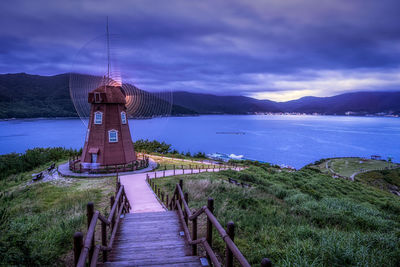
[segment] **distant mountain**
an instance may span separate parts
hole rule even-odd
[[[330,97],[304,97],[297,100],[285,102],[277,102],[266,100],[260,100],[243,96],[220,96],[209,94],[182,92],[173,92],[173,103],[171,115],[221,114],[243,114],[289,112],[304,113],[316,113],[329,115],[333,114],[342,115],[348,113],[356,115],[376,114],[380,113],[391,114],[400,114],[400,92],[364,92],[348,93]],[[69,74],[63,74],[52,76],[42,76],[20,73],[16,74],[0,74],[0,118],[67,117],[73,117],[77,116],[69,94]],[[149,98],[151,94],[138,89],[138,96]],[[166,100],[151,97],[152,101],[161,103]]]
[[[0,118],[24,118],[47,117],[78,117],[70,97],[69,90],[69,74],[63,74],[52,76],[47,76],[31,75],[23,73],[7,74],[0,75]],[[150,103],[158,108],[157,111],[162,112],[159,107],[165,107],[165,100],[155,97],[150,93],[146,92],[133,86],[136,99],[140,97],[141,101],[137,100],[138,105],[137,109],[140,110],[140,116],[151,116],[149,110],[143,103]],[[171,110],[171,115],[197,115],[197,111],[174,104]]]
[[[0,75],[0,118],[7,118],[16,117],[20,118],[39,117],[73,117],[77,116],[69,94],[69,75],[65,74],[50,76],[31,75],[22,73],[16,74],[8,74]]]
[[[205,94],[185,92],[173,92],[173,102],[180,106],[192,109],[200,114],[253,114],[256,112],[280,112],[281,110],[276,102],[265,100],[258,100],[253,98],[242,96],[218,96],[210,94]]]
[[[278,106],[283,110],[287,112],[311,113],[332,114],[342,115],[348,112],[359,114],[359,115],[366,114],[389,113],[400,114],[400,92],[356,92],[352,93],[348,93],[330,97],[305,97],[291,101],[278,103]]]

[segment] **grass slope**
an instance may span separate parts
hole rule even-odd
[[[42,171],[48,166],[44,165],[30,172],[16,174],[0,180],[0,266],[35,266],[64,265],[69,266],[73,265],[72,252],[72,236],[77,231],[86,232],[86,204],[91,201],[95,203],[95,207],[104,213],[107,209],[109,196],[113,193],[113,178],[95,179],[71,179],[61,182],[55,182],[37,183],[26,187],[27,182],[31,180],[31,173]]]
[[[329,176],[312,170],[306,169],[291,173],[279,171],[273,168],[263,166],[249,168],[240,172],[228,171],[195,175],[184,175],[184,191],[189,193],[190,207],[196,209],[206,204],[207,197],[213,197],[215,201],[215,213],[220,222],[225,226],[230,219],[235,222],[237,231],[235,242],[252,265],[258,266],[263,257],[269,257],[276,266],[400,266],[400,203],[398,197],[364,184],[340,179],[333,179]],[[166,192],[171,193],[179,177],[158,179],[157,182]],[[228,177],[254,184],[252,188],[243,188],[227,183]],[[218,240],[215,244],[222,259],[225,247],[220,238],[215,236],[214,240]],[[204,229],[204,219],[199,225]]]
[[[362,182],[379,188],[384,190],[391,191],[399,191],[400,185],[400,168],[396,168],[398,169],[386,170],[379,170],[358,174],[355,178],[356,181]]]
[[[341,158],[334,158],[321,160],[307,166],[312,168],[317,169],[324,173],[332,174],[332,170],[335,173],[345,177],[349,177],[353,174],[362,171],[378,170],[397,167],[400,164],[394,163],[389,163],[383,160],[375,160],[356,157],[345,157]]]

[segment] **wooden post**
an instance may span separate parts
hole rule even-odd
[[[113,206],[115,201],[115,197],[113,196],[111,196],[110,199],[110,212]],[[114,228],[115,222],[115,217],[113,214],[111,221],[111,233]]]
[[[173,197],[174,201],[174,206],[176,206],[176,204],[175,204],[177,200],[179,203],[179,194],[177,193],[178,191],[178,185],[176,185],[176,189],[175,192],[176,192]],[[176,209],[178,210],[177,207]]]
[[[89,202],[87,205],[87,228],[89,229],[90,224],[94,214],[94,204],[93,202]],[[94,250],[94,238],[95,234],[93,234],[93,237],[91,241],[91,246],[89,250],[89,265],[90,265],[92,258]]]
[[[168,208],[169,203],[169,196],[167,193],[166,198],[166,204],[167,210],[169,207]]]
[[[89,202],[87,205],[87,228],[89,228],[94,212],[94,206],[93,202]]]
[[[164,202],[164,192],[161,192],[161,198],[163,204]]]
[[[101,224],[102,240],[102,246],[106,247],[107,245],[107,226],[105,222],[104,224],[103,220]],[[103,258],[103,262],[106,262],[107,260],[107,251],[105,250],[103,250],[102,254]]]
[[[229,248],[227,244],[226,247],[226,267],[233,267],[233,254],[231,250]],[[234,239],[235,233],[234,234],[235,228],[234,223],[231,221],[229,221],[227,225],[227,233],[228,235],[234,243]]]
[[[261,267],[272,267],[272,262],[267,258],[263,258],[261,262]]]
[[[165,177],[165,170],[163,170],[163,177]]]
[[[160,188],[158,186],[157,194],[160,198]]]
[[[175,163],[173,166],[173,173],[175,176]]]
[[[182,191],[183,191],[183,181],[181,178],[179,181],[179,185]]]
[[[197,238],[197,217],[193,219],[192,224],[192,240],[196,240]],[[192,247],[192,255],[197,255],[197,244],[193,244]]]
[[[82,250],[83,244],[83,234],[80,232],[76,232],[74,235],[73,240],[74,238],[74,266],[76,266],[78,262]]]
[[[211,248],[212,246],[212,225],[211,221],[207,216],[207,226],[206,239]],[[212,198],[208,198],[207,208],[208,208],[211,213],[213,213],[214,209],[214,199]],[[208,257],[210,263],[211,261],[211,260],[209,256]]]
[[[186,210],[185,211],[184,216],[186,225],[188,226],[188,212],[190,211]],[[189,200],[188,199],[188,195],[187,191],[184,195],[184,199],[187,204],[188,204]]]

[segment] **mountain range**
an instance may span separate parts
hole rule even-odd
[[[314,97],[310,96],[286,102],[278,102],[267,100],[260,100],[243,96],[221,96],[208,94],[179,91],[172,93],[173,102],[171,114],[175,116],[184,115],[209,114],[245,114],[268,113],[316,113],[326,115],[342,115],[347,114],[356,115],[379,114],[400,114],[400,91],[394,92],[359,92],[347,93],[330,97]],[[52,76],[43,76],[19,73],[15,74],[0,74],[0,118],[69,117],[77,116],[69,94],[69,74],[63,74]],[[161,99],[156,101],[165,101]]]

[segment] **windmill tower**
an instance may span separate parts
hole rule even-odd
[[[129,164],[132,170],[146,166],[148,160],[144,158],[141,160],[137,159],[131,138],[131,134],[127,118],[147,119],[165,117],[169,117],[172,111],[173,101],[171,89],[150,88],[146,90],[140,89],[128,81],[123,82],[121,71],[119,67],[116,54],[110,55],[110,40],[113,36],[109,34],[107,17],[106,35],[99,36],[84,45],[76,56],[74,64],[77,68],[70,73],[69,89],[71,98],[78,115],[87,128],[83,151],[79,160],[70,161],[70,169],[74,170],[109,169],[105,167],[111,165],[113,170],[116,165]],[[116,51],[115,47],[119,48],[118,52],[131,54],[131,40],[114,35],[112,50]],[[165,126],[168,120],[157,120],[157,127]],[[132,77],[132,73],[128,72],[135,68],[129,68],[126,77]],[[144,128],[135,128],[135,133],[140,133]]]
[[[110,56],[109,43],[108,20],[107,18],[107,57],[108,61],[107,72],[107,77],[103,77],[102,85],[89,92],[88,97],[88,102],[90,105],[90,113],[88,127],[84,146],[81,157],[81,164],[84,169],[95,169],[100,166],[115,165],[121,165],[131,163],[137,160],[132,141],[127,117],[126,94],[121,85],[117,82],[110,78]]]

